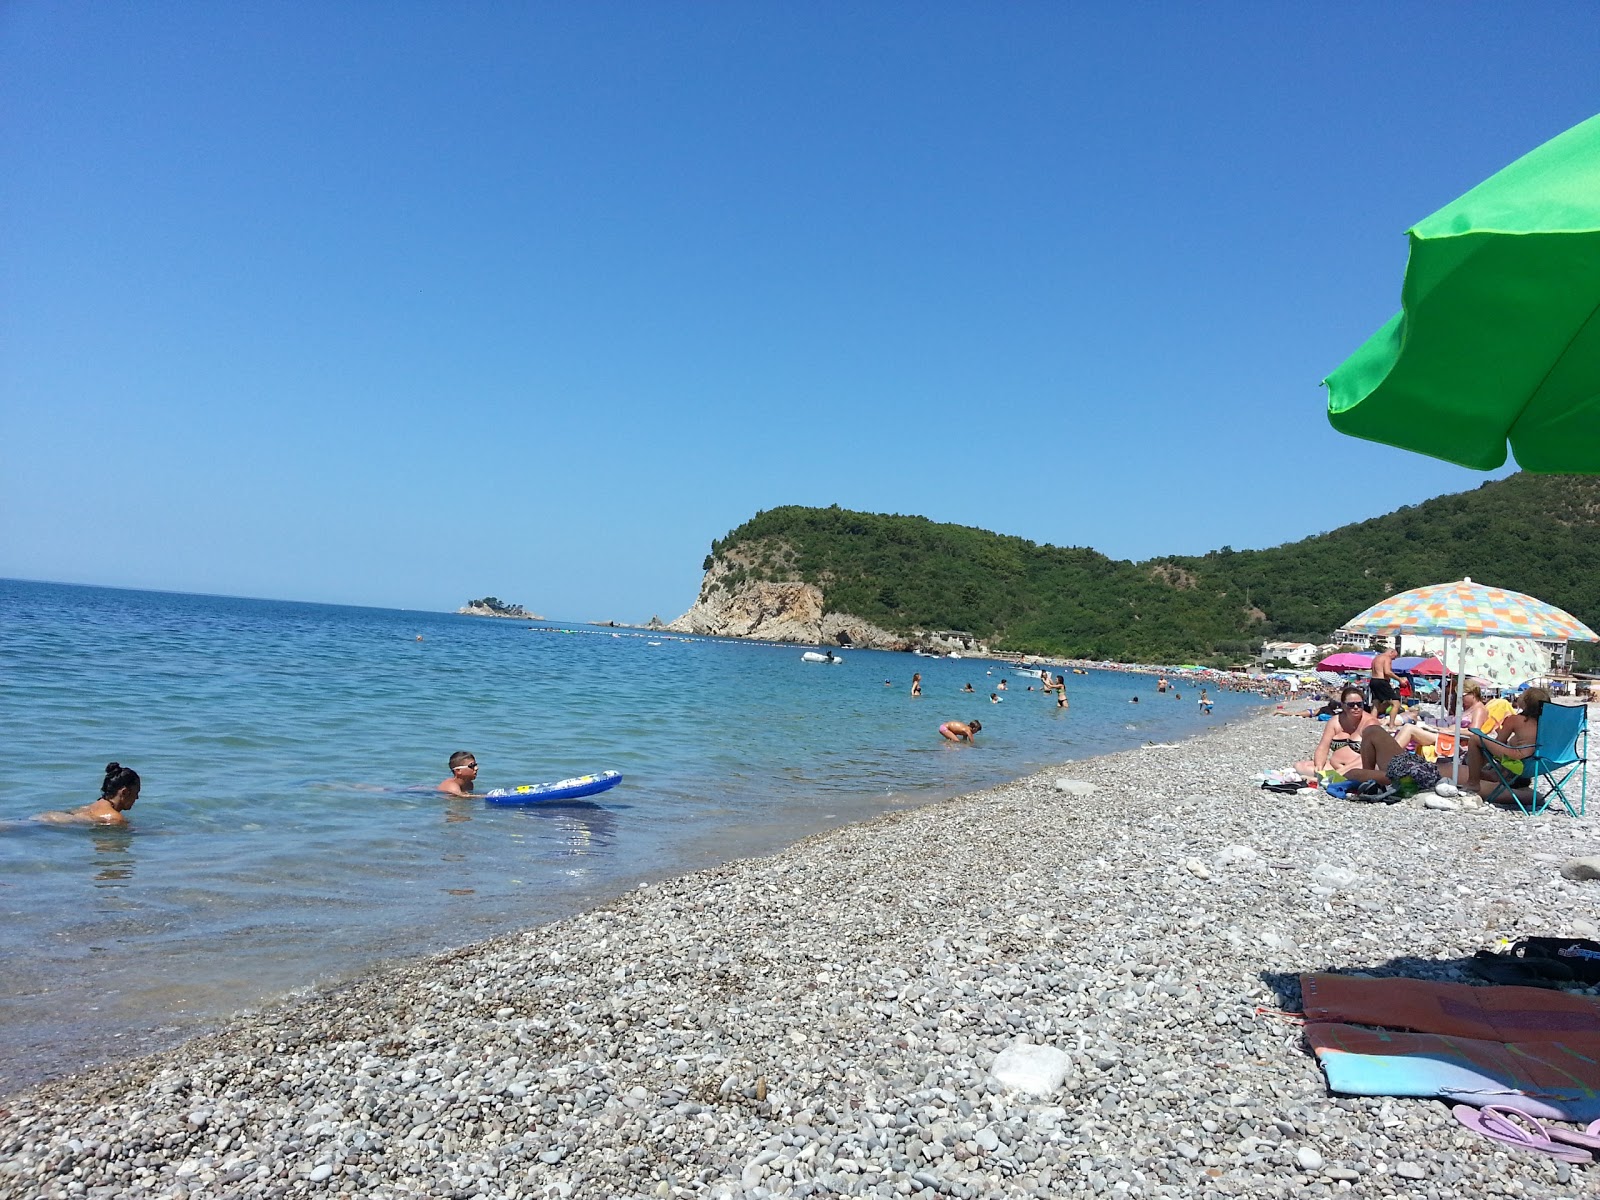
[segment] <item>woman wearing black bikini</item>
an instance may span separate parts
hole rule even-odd
[[[1363,731],[1380,723],[1367,709],[1362,689],[1352,686],[1343,689],[1340,695],[1340,713],[1327,722],[1322,738],[1311,759],[1296,764],[1296,768],[1303,776],[1313,777],[1329,766],[1342,774],[1362,766],[1361,750]]]

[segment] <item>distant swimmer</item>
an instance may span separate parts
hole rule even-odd
[[[453,775],[439,784],[437,790],[441,793],[464,796],[472,794],[478,771],[478,765],[474,754],[466,751],[457,751],[450,756],[448,763]]]
[[[1212,712],[1214,706],[1208,695],[1207,690],[1203,688],[1198,701],[1199,707],[1202,712],[1208,714]]]
[[[420,642],[424,641],[423,635],[419,634],[415,636],[415,642]]]
[[[887,679],[883,681],[884,687],[894,687],[893,680]]]
[[[911,685],[910,695],[914,697],[920,697],[922,693],[921,680],[920,672],[914,673]]]
[[[1134,696],[1130,699],[1129,703],[1135,704],[1139,703],[1139,696]]]
[[[997,684],[997,690],[1003,691],[1008,689],[1006,680],[1002,679]]]
[[[50,823],[65,824],[77,823],[107,825],[128,825],[125,814],[138,799],[141,785],[140,777],[135,771],[112,761],[106,767],[100,798],[72,811],[53,811],[40,814],[36,819]]]
[[[974,693],[975,690],[972,684],[968,681],[962,689],[963,693]]]
[[[998,703],[1002,702],[1001,698],[995,693],[991,693],[990,697],[991,703]]]
[[[1166,693],[1169,689],[1169,681],[1164,677],[1158,678],[1157,689],[1157,693]]]
[[[945,722],[939,726],[939,731],[942,737],[951,742],[973,742],[975,733],[981,731],[982,727],[981,722],[976,719],[968,723],[956,721]]]

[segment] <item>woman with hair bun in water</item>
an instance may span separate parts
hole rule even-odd
[[[38,820],[57,824],[80,823],[108,825],[128,825],[124,813],[132,807],[139,797],[141,782],[138,773],[113,761],[107,765],[99,799],[72,811],[55,811],[39,814]]]

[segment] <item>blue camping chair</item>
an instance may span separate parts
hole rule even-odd
[[[1587,706],[1547,703],[1539,714],[1537,739],[1534,753],[1524,760],[1524,771],[1515,775],[1508,773],[1497,760],[1484,755],[1485,776],[1493,776],[1498,783],[1488,798],[1491,802],[1507,794],[1524,813],[1536,814],[1548,807],[1552,797],[1559,797],[1571,816],[1584,815],[1587,784]],[[1580,773],[1576,808],[1565,790],[1575,772]],[[1517,795],[1513,784],[1531,788],[1532,802],[1526,805]],[[1507,744],[1483,735],[1484,745],[1491,749]],[[1549,788],[1541,798],[1539,783],[1542,775]]]

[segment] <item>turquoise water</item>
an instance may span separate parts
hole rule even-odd
[[[1068,677],[1072,708],[1063,713],[1000,663],[847,651],[844,666],[802,664],[799,647],[553,632],[523,622],[423,613],[0,581],[0,959],[0,1091],[119,1054],[169,1043],[241,1008],[396,957],[444,948],[572,913],[641,881],[773,849],[817,829],[996,783],[1050,763],[1191,733],[1260,699],[1221,694],[1214,718],[1155,693],[1151,678],[1105,673]],[[511,808],[399,789],[438,782],[454,749],[479,756],[479,790],[618,768],[627,779],[595,802]],[[93,800],[109,759],[139,770],[144,788],[127,830],[40,825],[30,815]],[[978,747],[950,747],[936,735],[941,720],[982,719]],[[986,699],[1002,677],[1011,684],[1001,705]],[[912,672],[923,673],[925,696],[907,696]]]

